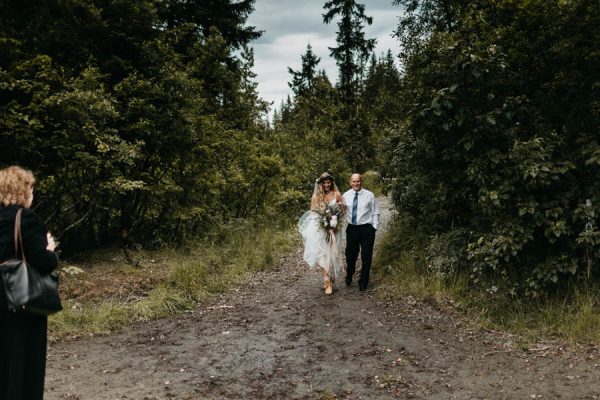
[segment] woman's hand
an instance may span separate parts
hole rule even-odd
[[[56,242],[54,238],[49,231],[46,236],[47,237],[47,241],[48,243],[46,249],[52,251],[54,251],[57,246]]]

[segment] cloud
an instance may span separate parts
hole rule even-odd
[[[335,62],[328,56],[329,52],[328,47],[335,45],[335,40],[330,37],[322,36],[314,33],[304,34],[293,33],[282,36],[269,43],[259,43],[254,45],[255,53],[255,64],[254,71],[256,72],[260,95],[267,101],[273,101],[274,105],[278,107],[291,91],[286,83],[291,80],[291,76],[288,72],[288,67],[298,71],[301,67],[301,55],[305,53],[307,44],[311,44],[314,53],[321,58],[318,68],[325,69],[331,79],[331,73],[336,71]]]
[[[330,80],[335,83],[337,76],[337,67],[334,60],[330,57],[328,48],[337,45],[335,40],[337,27],[335,20],[327,25],[322,22],[324,0],[303,0],[300,8],[297,0],[256,0],[255,11],[250,17],[247,24],[265,31],[260,39],[251,44],[254,49],[255,61],[254,71],[257,75],[258,89],[262,98],[273,103],[274,107],[279,107],[282,101],[292,93],[287,83],[292,79],[286,68],[301,69],[301,55],[305,54],[307,43],[311,44],[314,53],[321,58],[318,68],[325,70]],[[398,23],[399,8],[391,5],[391,1],[375,0],[362,0],[366,7],[366,14],[373,17],[373,25],[365,27],[366,38],[376,37],[378,43],[375,51],[377,55],[391,49],[394,55],[399,52],[398,41],[391,36]]]

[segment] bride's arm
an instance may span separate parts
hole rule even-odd
[[[336,193],[336,200],[338,204],[346,206],[345,205],[345,203],[343,197],[339,191],[337,192]]]

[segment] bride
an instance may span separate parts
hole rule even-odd
[[[341,194],[338,189],[334,179],[329,173],[324,172],[316,181],[311,200],[311,209],[300,218],[298,227],[304,241],[304,259],[311,269],[319,267],[323,275],[325,294],[330,295],[333,291],[333,283],[341,272],[342,262],[342,226],[345,222],[345,214],[346,208]]]

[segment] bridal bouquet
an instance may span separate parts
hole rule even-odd
[[[337,204],[328,204],[322,212],[320,221],[321,227],[327,231],[331,232],[335,232],[342,227],[345,221],[346,211],[345,206],[335,203]]]

